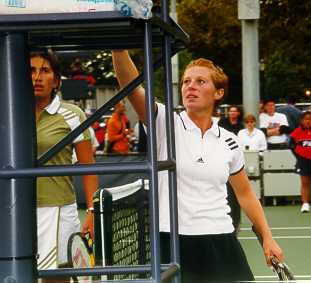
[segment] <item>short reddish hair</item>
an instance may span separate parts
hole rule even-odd
[[[192,67],[198,66],[201,67],[205,67],[210,71],[211,77],[216,89],[223,89],[224,91],[224,95],[222,99],[218,101],[216,106],[218,106],[223,100],[226,95],[227,95],[228,89],[229,78],[228,77],[220,66],[217,65],[212,61],[208,59],[202,58],[197,58],[199,59],[192,60],[186,67],[184,71],[184,72],[188,69]],[[184,76],[184,73],[183,75],[181,79],[181,85],[183,84]]]
[[[184,72],[188,69],[195,66],[206,67],[211,73],[211,77],[216,89],[224,89],[225,94],[227,93],[228,85],[228,81],[229,81],[228,77],[225,73],[222,68],[217,65],[212,61],[208,59],[203,58],[199,58],[190,62],[186,67],[184,71]],[[183,82],[184,74],[181,81],[182,82]]]

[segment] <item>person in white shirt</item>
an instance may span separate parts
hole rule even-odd
[[[267,143],[266,138],[263,132],[255,127],[256,123],[256,119],[254,115],[250,114],[244,117],[244,123],[246,127],[246,128],[241,130],[238,132],[238,136],[240,144],[244,150],[248,150],[263,151],[267,149]]]
[[[289,134],[291,131],[290,127],[289,127],[287,119],[285,115],[281,113],[277,113],[276,110],[275,103],[273,99],[268,99],[263,102],[264,108],[264,112],[259,115],[259,124],[260,128],[265,134],[267,138],[268,149],[283,149],[288,148],[287,138],[286,134]]]
[[[229,179],[233,187],[241,206],[263,238],[265,256],[267,263],[271,264],[271,256],[275,256],[279,261],[283,262],[283,254],[281,249],[275,241],[269,228],[261,205],[253,191],[244,169],[243,153],[234,134],[218,126],[212,117],[213,111],[225,94],[228,86],[228,79],[222,69],[209,60],[201,58],[191,62],[187,67],[181,80],[182,99],[185,110],[178,114],[174,113],[174,122],[176,153],[179,237],[180,249],[181,278],[183,283],[189,283],[218,281],[227,282],[255,280],[242,248],[235,234],[231,217],[227,214],[231,211],[228,205],[226,184]],[[170,262],[170,241],[168,176],[167,172],[161,171],[159,175],[159,214],[161,249],[162,262]],[[114,51],[112,55],[114,67],[118,81],[122,88],[138,76],[138,71],[127,51]],[[165,124],[166,116],[164,104],[157,103],[156,129],[157,135],[157,148],[158,160],[167,160],[167,149]],[[142,122],[146,124],[145,91],[143,87],[139,85],[128,97]]]

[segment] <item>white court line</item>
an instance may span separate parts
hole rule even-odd
[[[258,275],[256,276],[255,274],[254,278],[255,276],[255,280],[257,278],[261,279],[259,278],[275,278],[277,279],[278,277],[274,275],[268,276],[270,275]],[[295,278],[304,278],[306,279],[311,278],[311,275],[294,275]]]
[[[274,239],[311,239],[311,236],[273,236]],[[257,237],[238,237],[239,240],[257,240]]]
[[[310,229],[311,231],[311,226],[304,226],[300,227],[279,227],[269,228],[272,230],[308,230]],[[251,228],[240,228],[241,231],[250,231],[253,229]]]
[[[279,282],[284,282],[282,281],[276,280],[278,279],[276,278],[273,279],[277,279],[272,281],[270,280],[260,280],[254,279],[256,280],[251,282],[260,283],[258,282],[262,283],[266,283]],[[296,280],[289,280],[285,282],[301,283],[310,283],[310,279],[304,279],[300,280],[294,279]]]

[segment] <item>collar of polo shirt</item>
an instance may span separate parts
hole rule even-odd
[[[48,113],[52,115],[56,113],[60,106],[60,99],[58,95],[55,95],[54,99],[52,101],[49,105],[45,107],[45,109]]]
[[[190,131],[196,129],[198,129],[197,125],[190,119],[186,111],[183,111],[179,114],[183,122],[185,129]],[[209,131],[215,135],[215,136],[220,137],[220,132],[218,124],[216,119],[212,118],[212,124],[211,128],[207,131]]]

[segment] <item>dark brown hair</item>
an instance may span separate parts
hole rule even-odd
[[[30,58],[40,57],[49,62],[50,65],[55,77],[59,82],[58,86],[56,90],[56,91],[59,89],[61,81],[61,69],[59,61],[55,53],[50,50],[45,50],[47,51],[35,52],[34,52],[30,54]]]

